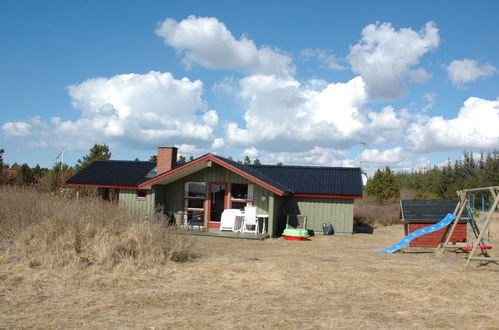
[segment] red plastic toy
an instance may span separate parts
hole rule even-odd
[[[491,249],[494,247],[491,245],[482,244],[478,247],[483,250]],[[473,247],[473,246],[466,245],[464,249],[469,252],[472,251]]]

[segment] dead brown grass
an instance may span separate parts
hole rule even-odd
[[[355,200],[354,209],[354,220],[357,225],[366,224],[364,225],[375,226],[380,225],[387,226],[401,223],[399,210],[400,208],[399,200],[393,200],[386,204],[380,205],[372,198],[368,196],[365,196],[361,199]]]
[[[60,197],[37,192],[35,190],[9,187],[1,187],[0,192],[0,242],[11,241],[13,246],[9,249],[10,257],[21,258],[21,262],[33,268],[37,267],[54,270],[75,271],[91,266],[111,270],[119,266],[128,265],[138,268],[156,267],[171,261],[184,261],[190,258],[192,241],[188,238],[173,234],[171,229],[159,224],[145,221],[138,215],[97,199],[83,199],[78,202]]]
[[[315,236],[310,242],[292,242],[279,239],[253,241],[205,237],[193,237],[200,257],[185,263],[169,262],[145,269],[124,265],[109,272],[106,267],[88,267],[74,271],[30,266],[24,262],[9,262],[5,260],[0,265],[0,328],[161,329],[218,329],[222,328],[237,329],[263,328],[294,329],[338,328],[343,329],[372,328],[385,329],[426,328],[497,329],[499,322],[497,310],[497,293],[499,289],[499,265],[482,266],[475,261],[467,272],[462,272],[466,254],[449,252],[443,258],[419,251],[389,255],[374,253],[374,249],[386,247],[404,236],[402,226],[377,227],[373,235]],[[495,216],[492,239],[499,237],[499,217]]]

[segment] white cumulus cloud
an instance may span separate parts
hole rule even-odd
[[[410,153],[404,150],[402,147],[399,146],[391,149],[382,150],[376,149],[366,149],[360,154],[359,158],[359,162],[364,164],[368,167],[372,167],[377,168],[387,166],[394,168],[402,168],[411,166]]]
[[[256,75],[245,78],[240,81],[241,89],[240,95],[248,106],[244,116],[245,126],[241,127],[235,123],[229,123],[226,128],[226,142],[234,145],[253,146],[270,150],[281,149],[282,151],[301,150],[318,146],[342,145],[344,146],[358,143],[358,133],[364,127],[362,115],[360,111],[366,101],[366,96],[362,77],[357,77],[346,83],[329,84],[321,90],[309,89],[302,87],[299,82],[293,79],[278,78],[271,76]]]
[[[480,66],[477,61],[470,59],[464,59],[462,60],[455,60],[450,63],[447,67],[448,75],[452,83],[456,86],[464,86],[466,83],[473,82],[481,78],[491,77],[499,71],[495,67],[489,64],[485,64]]]
[[[441,116],[437,116],[429,118],[425,121],[411,124],[408,130],[407,136],[407,140],[415,151],[424,152],[459,149],[490,149],[499,148],[499,100],[492,101],[474,97],[470,97],[465,101],[456,118],[452,119],[446,119]]]
[[[9,136],[18,137],[23,136],[27,136],[32,134],[31,129],[32,125],[28,123],[23,121],[19,121],[15,122],[7,122],[2,125],[2,129],[5,134]]]
[[[50,123],[44,123],[37,117],[32,120],[37,130],[36,135],[40,137],[37,145],[70,144],[76,148],[84,148],[93,143],[116,143],[128,147],[151,147],[164,144],[196,144],[209,146],[215,138],[214,132],[219,122],[217,111],[208,109],[203,99],[203,84],[200,80],[192,81],[186,78],[176,79],[169,73],[152,71],[145,74],[124,74],[106,78],[94,78],[68,87],[72,105],[82,113],[78,120],[64,120],[58,117],[51,118]],[[6,134],[27,135],[30,125],[26,123],[7,123],[2,126]]]
[[[197,63],[209,69],[226,69],[248,74],[272,74],[282,76],[286,76],[294,73],[294,68],[291,64],[292,58],[274,49],[265,46],[258,48],[253,41],[244,35],[237,40],[223,23],[212,17],[202,17],[191,16],[179,22],[171,18],[166,19],[156,28],[156,34],[164,39],[165,43],[178,51],[184,63],[188,66]]]
[[[371,24],[362,29],[362,38],[358,43],[351,47],[348,58],[353,72],[361,74],[366,84],[366,89],[371,100],[378,100],[395,99],[401,97],[405,91],[405,81],[422,82],[431,77],[423,68],[412,68],[419,63],[421,57],[427,52],[437,48],[439,44],[439,31],[433,22],[428,22],[419,33],[407,27],[396,31],[390,23]]]

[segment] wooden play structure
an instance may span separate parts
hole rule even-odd
[[[499,186],[487,187],[468,189],[458,191],[459,201],[453,214],[457,216],[453,221],[450,229],[446,235],[444,241],[437,247],[436,254],[442,255],[450,248],[461,248],[469,252],[465,266],[465,270],[472,261],[480,261],[490,263],[490,262],[499,263],[499,258],[492,256],[491,251],[493,245],[491,241],[490,228],[495,211],[499,208]],[[459,222],[462,218],[466,218],[468,225],[468,238],[466,243],[457,244],[449,242]],[[481,213],[477,212],[477,205],[481,207]],[[481,218],[477,220],[477,214]]]

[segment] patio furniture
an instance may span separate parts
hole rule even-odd
[[[193,212],[193,214],[188,214],[186,215],[187,219],[187,229],[190,230],[194,230],[194,226],[195,228],[197,226],[199,231],[203,231],[204,222],[203,215],[202,213]]]
[[[256,215],[257,221],[257,227],[258,229],[257,234],[258,232],[260,227],[259,222],[261,219],[262,223],[261,229],[262,227],[261,233],[266,233],[267,231],[268,223],[269,219],[269,215],[267,214],[258,214]]]
[[[250,232],[251,233],[257,234],[258,232],[258,224],[256,212],[256,207],[245,206],[244,216],[244,220],[242,228],[242,233]],[[248,228],[253,227],[253,230]]]
[[[236,209],[226,209],[222,212],[221,219],[220,231],[226,230],[235,231],[240,230],[241,225],[236,223],[236,221],[238,216],[242,216],[242,212],[240,210]]]

